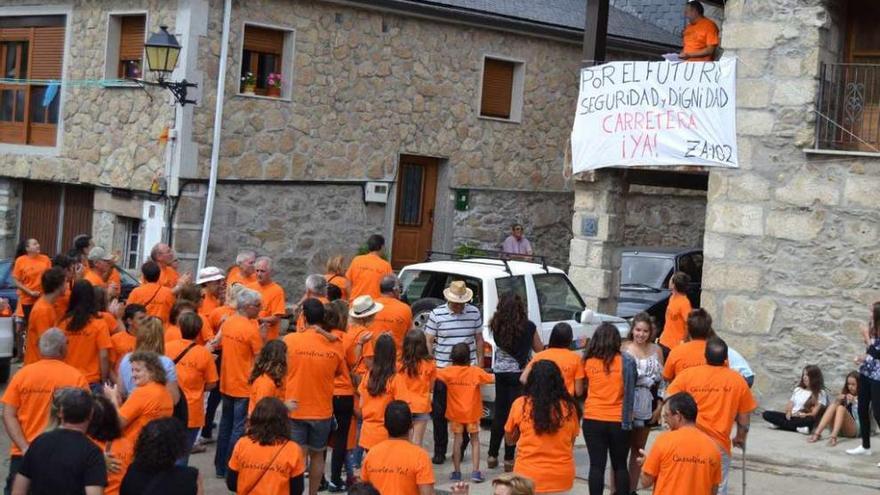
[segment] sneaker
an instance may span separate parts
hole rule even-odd
[[[321,481],[318,488],[318,492],[327,491],[329,487],[329,485],[326,479],[322,477]]]
[[[870,449],[865,449],[860,445],[856,447],[851,449],[846,449],[846,453],[850,455],[863,455],[870,456],[872,453]]]
[[[328,492],[333,493],[344,493],[347,488],[346,484],[340,480],[339,482],[335,482],[331,481],[328,484]]]
[[[804,434],[807,435],[809,434],[809,427],[805,426],[801,426],[803,427],[799,427],[796,429],[798,433]]]
[[[442,465],[445,461],[445,455],[443,454],[435,454],[432,459],[432,463],[436,465]]]
[[[481,483],[485,481],[480,471],[473,471],[471,474],[471,481],[475,483]]]
[[[453,471],[450,476],[450,480],[454,482],[462,481],[462,477],[461,472],[457,471]]]
[[[206,452],[207,448],[205,444],[197,442],[196,442],[191,449],[190,453],[193,454],[202,453]]]
[[[197,441],[197,443],[204,444],[206,444],[204,445],[216,443],[216,439],[212,437],[207,437],[201,436]]]

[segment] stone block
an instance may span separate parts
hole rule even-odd
[[[759,289],[762,275],[762,270],[751,266],[728,264],[713,261],[705,264],[703,270],[702,287],[710,289],[722,289],[736,291],[755,291]]]
[[[810,213],[797,213],[775,211],[768,213],[767,220],[767,227],[766,231],[768,236],[797,241],[808,241],[816,238],[823,227],[826,216],[824,212],[818,211]]]
[[[811,206],[816,202],[827,205],[835,205],[839,203],[840,190],[841,182],[834,177],[821,174],[816,170],[807,169],[796,174],[789,183],[775,190],[775,198],[780,201],[798,206]]]
[[[738,108],[766,108],[770,101],[770,96],[772,92],[772,87],[771,82],[763,79],[744,79],[740,78],[737,82],[736,93]]]
[[[875,197],[877,191],[880,190],[880,178],[876,177],[868,177],[861,175],[851,175],[846,180],[844,191],[844,197],[847,205],[875,209],[877,204]]]
[[[742,110],[737,112],[737,130],[738,134],[746,136],[766,136],[772,132],[775,121],[775,117],[770,111],[764,110]]]
[[[750,19],[748,22],[733,22],[729,21],[724,23],[723,44],[724,48],[749,48],[768,49],[773,48],[776,44],[777,40],[782,34],[785,24],[766,21],[758,21]]]
[[[589,267],[572,266],[569,271],[569,276],[573,284],[582,296],[603,299],[608,298],[611,294],[612,273],[608,270]]]
[[[763,201],[769,199],[769,194],[770,188],[769,181],[759,175],[747,173],[735,174],[731,173],[727,181],[727,198],[735,201],[752,202]]]
[[[741,296],[728,296],[723,299],[722,308],[722,318],[724,330],[741,334],[769,334],[773,324],[778,306],[772,298],[764,297],[756,300]]]
[[[723,233],[759,236],[764,233],[763,222],[764,212],[761,206],[736,203],[711,203],[708,208],[707,227],[707,232]]]
[[[709,259],[721,259],[725,257],[726,247],[726,238],[720,234],[706,233],[703,239],[703,250],[704,258]]]
[[[591,242],[580,238],[573,238],[570,243],[569,258],[571,266],[587,266],[587,259]]]
[[[778,106],[796,106],[813,104],[817,96],[817,81],[812,78],[808,79],[797,79],[781,80],[777,81],[773,90],[772,104]]]

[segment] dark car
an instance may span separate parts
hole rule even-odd
[[[621,250],[620,289],[617,310],[617,316],[628,319],[643,311],[654,317],[659,329],[663,328],[666,310],[671,292],[668,287],[670,278],[675,271],[686,272],[692,280],[686,293],[693,307],[699,307],[700,303],[703,254],[700,248],[632,247]]]
[[[0,298],[4,298],[9,300],[10,305],[13,309],[16,307],[18,298],[17,292],[11,276],[12,266],[13,264],[11,259],[0,260]],[[132,290],[139,285],[139,280],[134,276],[117,265],[114,265],[120,274],[121,281],[120,300],[125,301]]]

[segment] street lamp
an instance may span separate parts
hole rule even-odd
[[[177,64],[181,47],[174,35],[168,32],[167,26],[162,25],[159,32],[153,33],[145,44],[146,57],[149,70],[158,74],[157,82],[140,81],[146,84],[165,88],[172,92],[177,102],[184,107],[187,103],[196,104],[195,100],[186,99],[188,87],[197,87],[197,84],[189,82],[184,79],[178,82],[166,80],[166,77],[172,73]]]

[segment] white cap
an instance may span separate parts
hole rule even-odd
[[[223,280],[225,277],[223,271],[218,268],[213,266],[209,266],[202,269],[198,272],[198,276],[196,282],[199,285],[214,281]]]

